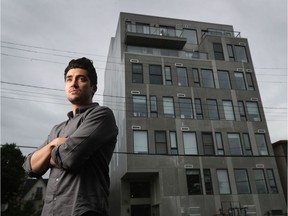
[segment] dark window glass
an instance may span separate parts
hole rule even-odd
[[[230,89],[231,87],[230,83],[229,72],[225,71],[218,71],[218,75],[219,87],[225,89]]]
[[[150,28],[149,24],[140,23],[136,23],[136,31],[137,33],[150,34]]]
[[[268,151],[266,142],[265,135],[263,134],[255,134],[256,142],[256,143],[258,150],[259,155],[268,155]]]
[[[164,70],[165,72],[165,85],[172,85],[172,78],[171,67],[169,66],[165,66]]]
[[[264,173],[263,169],[254,169],[254,176],[256,187],[257,193],[267,193],[267,189]]]
[[[187,38],[187,43],[196,44],[198,44],[197,34],[196,30],[188,29],[183,29],[182,37],[185,38]]]
[[[246,87],[244,77],[243,72],[236,72],[234,73],[236,85],[237,89],[244,90],[246,90]]]
[[[225,120],[235,120],[234,109],[232,102],[233,101],[228,100],[224,100],[223,103],[223,108],[224,112]]]
[[[247,54],[246,52],[246,48],[243,46],[235,46],[235,51],[237,62],[248,62]]]
[[[176,155],[178,154],[177,139],[176,132],[174,131],[170,131],[170,140],[171,150],[171,154]]]
[[[197,68],[193,68],[192,70],[193,76],[194,84],[196,87],[200,87],[201,86],[200,83],[200,79],[199,72]]]
[[[241,120],[246,121],[247,120],[246,115],[246,114],[243,101],[238,101],[238,106]]]
[[[274,174],[273,169],[267,169],[267,172],[268,184],[270,188],[270,192],[273,193],[278,193],[278,189],[276,183]]]
[[[188,189],[188,193],[189,195],[193,195],[202,194],[202,186],[201,181],[200,170],[196,169],[187,169],[186,171],[187,185]]]
[[[203,114],[201,100],[200,98],[195,98],[195,103],[196,117],[198,119],[203,119]]]
[[[133,63],[132,66],[132,82],[135,83],[143,83],[143,65],[141,64],[137,64]]]
[[[228,57],[229,55],[229,61],[235,61],[234,53],[233,48],[233,46],[231,45],[227,45]]]
[[[204,180],[205,184],[206,194],[209,195],[213,194],[213,189],[212,180],[211,176],[210,169],[204,169],[203,172],[204,176]]]
[[[247,133],[243,133],[243,137],[244,149],[244,154],[247,155],[252,155],[252,151],[250,141],[249,134]]]
[[[230,150],[230,154],[233,155],[242,155],[242,151],[241,144],[240,135],[237,133],[229,133],[228,136],[228,142]]]
[[[176,68],[178,81],[178,86],[188,86],[188,85],[187,69],[186,68]]]
[[[174,118],[175,116],[174,106],[174,102],[173,97],[163,97],[163,107],[164,115],[165,117]]]
[[[151,117],[156,117],[158,116],[157,101],[157,97],[155,96],[150,96],[150,111]]]
[[[213,43],[213,47],[214,51],[215,60],[224,60],[224,57],[222,45],[221,43]]]
[[[133,99],[133,116],[136,117],[147,117],[147,111],[146,96],[135,96],[134,94]]]
[[[164,131],[155,131],[155,139],[156,153],[159,154],[167,154],[167,145],[166,132]]]
[[[261,121],[258,105],[258,103],[253,101],[248,101],[250,102],[246,102],[248,117],[249,120],[252,121]]]
[[[219,115],[218,110],[217,102],[216,100],[208,99],[207,100],[207,106],[208,112],[208,116],[210,120],[217,120],[219,119]]]
[[[162,67],[159,65],[149,65],[149,70],[150,80],[150,84],[162,84]]]
[[[214,79],[213,75],[212,70],[205,69],[201,69],[201,74],[203,87],[212,88],[216,87],[215,86],[214,83]]]
[[[212,133],[202,133],[202,137],[204,152],[205,155],[215,155],[214,148]]]
[[[252,74],[250,73],[246,73],[247,84],[248,86],[248,90],[254,90],[254,88],[255,90],[254,85],[252,77]]]
[[[179,98],[179,103],[180,113],[180,117],[183,118],[193,118],[192,103],[191,99],[187,98]]]
[[[130,197],[133,198],[149,198],[150,196],[150,183],[148,182],[130,182]]]
[[[133,131],[134,153],[148,153],[148,135],[147,131],[140,131],[136,130],[134,131]]]
[[[247,171],[244,169],[237,169],[235,170],[234,170],[236,185],[238,194],[249,194],[251,193],[250,188],[249,179],[248,181]]]
[[[224,150],[222,138],[222,134],[220,132],[216,132],[215,134],[216,138],[217,151],[217,155],[224,155]]]
[[[219,191],[220,194],[229,194],[231,193],[230,188],[230,184],[229,180],[228,171],[225,169],[221,169],[217,170],[217,175]]]

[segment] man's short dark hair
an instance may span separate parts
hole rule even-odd
[[[66,76],[67,72],[71,69],[80,68],[86,70],[91,83],[91,86],[93,86],[97,87],[97,75],[96,70],[93,65],[93,61],[87,58],[83,57],[82,58],[76,59],[72,59],[69,63],[65,70],[64,74],[64,78],[66,78]]]

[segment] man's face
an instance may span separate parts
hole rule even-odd
[[[96,89],[93,85],[92,87],[91,84],[87,74],[87,71],[83,69],[79,68],[73,68],[75,69],[70,69],[67,73],[65,79],[65,91],[67,99],[74,105],[80,106],[81,105],[86,105],[92,103],[92,99],[93,95],[96,91]]]

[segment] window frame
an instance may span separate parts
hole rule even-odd
[[[219,194],[231,194],[231,190],[230,181],[229,174],[227,169],[216,169],[216,173],[217,177],[218,185]],[[225,176],[225,181],[220,181],[219,175],[220,173],[221,170],[225,175],[224,178]],[[223,187],[221,190],[221,182],[222,184],[222,188],[223,186],[225,187],[223,191]]]
[[[148,131],[146,130],[133,130],[133,153],[140,154],[145,154],[149,153],[149,146]],[[138,141],[141,140],[139,139],[144,137],[137,137],[136,139],[136,133],[139,134],[141,133],[141,136],[145,136],[145,138],[147,140],[143,140],[147,142],[145,143],[141,143],[141,145],[135,145],[137,140]],[[142,150],[143,149],[145,150]]]
[[[231,120],[231,121],[235,120],[235,115],[234,108],[232,100],[222,100],[223,106],[223,108],[225,120]]]
[[[187,183],[188,195],[202,195],[203,193],[203,189],[201,175],[200,169],[186,169],[186,177]],[[192,190],[194,189],[194,185],[198,186],[199,188],[195,189],[198,191],[194,192],[196,190]],[[189,174],[190,173],[192,174]],[[199,179],[196,179],[197,178]]]
[[[150,97],[150,117],[158,117],[158,113],[157,100],[157,96],[153,95],[152,95]]]
[[[218,78],[219,88],[224,89],[231,89],[231,84],[230,75],[228,71],[220,70],[216,71],[218,72]]]
[[[216,99],[206,99],[206,103],[208,112],[208,119],[213,120],[217,120],[221,119],[219,117],[219,113],[217,101]],[[213,103],[213,104],[210,103],[214,102]]]
[[[179,97],[178,99],[179,105],[180,118],[183,119],[189,118],[192,119],[194,118],[193,114],[193,110],[192,99],[190,98]]]
[[[155,153],[158,154],[165,154],[166,156],[167,152],[167,136],[166,131],[159,130],[155,130],[157,131],[154,131],[155,147]],[[164,140],[159,140],[159,136],[163,136]],[[164,150],[163,152],[161,151]]]
[[[203,149],[204,155],[215,155],[215,149],[214,149],[215,147],[213,139],[213,135],[212,132],[202,132],[202,137]],[[206,137],[210,139],[208,140],[211,142],[205,142],[207,141]]]
[[[162,97],[163,103],[163,113],[165,118],[175,118],[175,113],[174,102],[174,98],[169,96],[164,96]],[[172,113],[173,112],[168,112],[166,111],[170,111],[169,110],[174,112]]]
[[[230,155],[243,155],[242,144],[241,140],[240,135],[239,133],[227,133],[228,144],[230,152]],[[236,137],[230,137],[230,138],[228,137],[233,135],[238,137],[237,138],[238,143],[235,143],[235,141]],[[234,152],[238,151],[237,152],[237,153]],[[237,150],[236,148],[237,146]]]
[[[213,71],[212,69],[201,69],[201,75],[202,87],[207,88],[215,88],[215,82],[214,78]]]
[[[196,132],[187,131],[183,131],[182,134],[183,140],[184,154],[187,155],[198,155],[198,150],[197,137]],[[190,137],[186,137],[189,135],[191,135]]]
[[[149,64],[149,78],[150,84],[160,85],[164,84],[163,83],[162,66],[160,65],[151,64],[150,66]],[[157,71],[156,69],[157,67]]]
[[[217,60],[225,60],[224,55],[222,44],[223,43],[213,43],[214,59]]]
[[[267,143],[266,137],[265,134],[259,133],[255,133],[255,139],[258,152],[259,155],[264,156],[268,156],[269,154]],[[264,141],[264,145],[263,143],[259,143],[259,141]],[[256,137],[260,137],[259,138],[261,137],[262,140],[260,140]]]
[[[249,180],[247,170],[245,169],[234,169],[234,173],[235,181],[237,192],[239,194],[251,194],[251,189]],[[239,182],[239,178],[238,180],[236,173],[237,171],[239,175],[241,170],[243,173],[240,175],[244,174],[244,176],[239,177],[241,178]],[[241,187],[245,187],[245,190],[244,191],[240,191]]]
[[[187,68],[185,67],[176,67],[177,81],[178,86],[185,87],[189,86],[189,82],[188,77]]]
[[[253,173],[255,182],[256,190],[258,194],[267,194],[268,192],[267,183],[265,178],[264,169],[253,169]],[[256,172],[259,172],[257,171],[261,172],[262,178],[260,178],[258,179],[256,175]],[[261,189],[265,189],[264,191],[260,190],[260,187],[264,187]],[[259,186],[258,182],[261,181],[260,185]]]
[[[133,95],[132,98],[133,113],[133,117],[148,117],[147,114],[147,99],[146,95]],[[145,113],[143,108],[142,106],[144,106],[145,104]],[[138,101],[142,101],[145,103],[139,103],[140,102]],[[136,103],[136,99],[138,102],[138,103]],[[139,108],[141,105],[141,109],[139,109]],[[140,99],[141,98],[143,99]]]
[[[143,74],[143,64],[139,63],[132,63],[131,66],[132,70],[131,68],[132,72],[132,83],[144,83]],[[140,68],[136,68],[136,66],[141,66]]]

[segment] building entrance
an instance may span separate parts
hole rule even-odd
[[[146,204],[147,205],[132,205],[131,208],[131,216],[151,216],[151,206]]]

